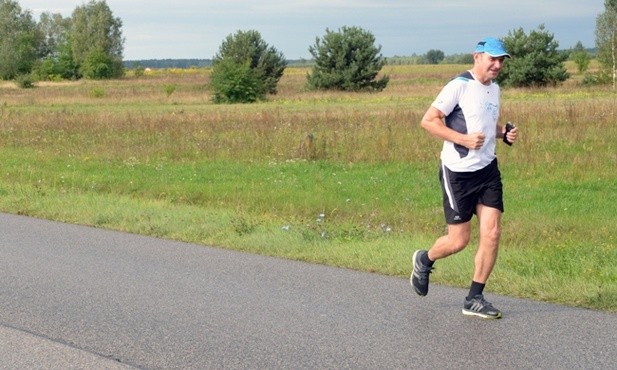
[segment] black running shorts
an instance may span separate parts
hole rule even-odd
[[[493,162],[484,168],[474,172],[453,172],[443,165],[441,165],[439,176],[443,193],[443,205],[445,218],[447,224],[460,224],[470,221],[475,213],[478,204],[482,204],[486,206],[498,209],[504,213],[503,198],[503,190],[500,171],[498,169],[497,158]]]

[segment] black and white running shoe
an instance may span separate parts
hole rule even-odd
[[[498,319],[502,317],[502,313],[498,309],[494,308],[492,304],[484,299],[484,295],[480,294],[470,299],[465,298],[464,306],[461,312],[465,315],[478,316],[482,318],[491,319]]]
[[[427,295],[428,291],[429,279],[429,275],[433,268],[422,263],[421,260],[421,256],[429,252],[425,250],[418,250],[414,252],[412,259],[413,266],[411,275],[410,276],[410,283],[418,295],[423,296]]]

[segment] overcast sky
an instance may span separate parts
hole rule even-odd
[[[285,1],[263,0],[258,1],[238,0],[214,1],[202,0],[106,0],[114,16],[122,19],[125,41],[124,56],[125,60],[148,59],[180,59],[185,58],[210,59],[215,55],[223,39],[239,30],[258,30],[265,42],[279,50],[289,59],[311,58],[307,48],[325,34],[326,28],[337,30],[343,26],[358,26],[372,33],[384,56],[423,54],[432,49],[439,49],[448,54],[471,52],[477,41],[486,36],[505,37],[511,31],[522,27],[527,34],[542,24],[554,35],[561,48],[570,48],[580,41],[587,47],[595,47],[595,23],[597,15],[604,11],[604,0],[528,0],[506,1],[484,0],[398,0],[386,1],[364,0],[289,0]],[[42,12],[60,13],[67,18],[76,7],[89,2],[80,0],[17,0],[23,10],[30,10],[37,21]]]

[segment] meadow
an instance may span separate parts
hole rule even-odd
[[[445,231],[437,173],[440,142],[419,128],[420,118],[444,83],[469,66],[443,65],[435,66],[386,66],[383,71],[390,76],[390,85],[381,93],[318,92],[305,90],[306,68],[288,68],[278,87],[279,93],[262,103],[247,105],[213,105],[208,87],[209,69],[159,70],[118,80],[39,83],[32,89],[18,89],[6,81],[0,88],[0,211],[129,232],[408,278],[413,250],[427,247]],[[498,145],[497,151],[504,182],[506,208],[499,260],[487,288],[487,292],[617,312],[617,176],[616,123],[617,95],[608,87],[585,87],[579,83],[581,77],[572,70],[573,78],[560,87],[502,90],[502,119],[518,124],[521,138],[514,146]],[[476,226],[473,241],[465,251],[437,263],[431,282],[466,288],[470,281],[478,231]]]

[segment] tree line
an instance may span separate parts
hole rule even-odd
[[[122,34],[122,20],[114,16],[105,0],[92,0],[75,8],[70,17],[44,12],[38,22],[33,19],[30,11],[23,11],[16,0],[0,0],[0,78],[7,80],[15,79],[25,88],[35,80],[88,79],[120,78],[124,75],[126,66],[142,68],[169,63],[173,60],[148,61],[129,63],[123,61],[124,38]],[[355,26],[344,26],[337,30],[326,29],[326,33],[307,48],[313,59],[303,62],[312,68],[307,77],[307,87],[313,89],[332,89],[352,91],[381,91],[387,86],[390,77],[379,74],[384,64],[436,64],[445,62],[468,64],[473,63],[471,54],[446,55],[436,48],[421,56],[384,58],[380,48],[371,32]],[[266,95],[276,93],[276,86],[286,67],[290,64],[276,48],[267,44],[256,30],[240,30],[223,40],[218,52],[211,60],[183,59],[187,66],[203,66],[207,64],[212,66],[211,85],[215,102],[249,102],[265,99]],[[502,40],[512,57],[505,66],[497,82],[506,86],[536,86],[557,85],[569,77],[563,62],[571,57],[581,73],[586,71],[591,56],[580,42],[569,52],[560,51],[553,35],[541,25],[528,33],[521,28],[509,32]],[[605,11],[598,16],[596,22],[596,56],[602,67],[601,73],[585,77],[585,83],[617,83],[617,0],[605,0]]]
[[[213,64],[211,59],[202,59],[192,58],[190,59],[155,59],[133,60],[126,60],[123,62],[125,69],[137,69],[141,68],[162,69],[176,68],[180,69],[209,67]]]

